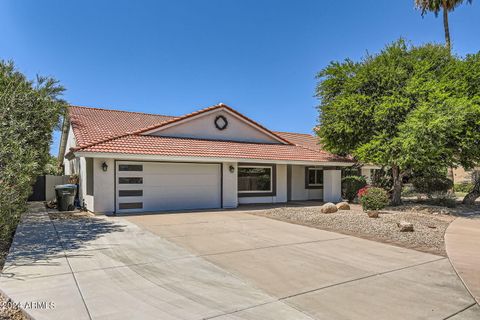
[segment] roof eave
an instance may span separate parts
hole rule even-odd
[[[101,152],[92,152],[79,150],[71,152],[74,157],[103,158],[109,158],[119,160],[151,161],[180,162],[208,162],[213,163],[230,162],[244,162],[267,163],[285,164],[308,165],[328,166],[347,167],[353,166],[354,162],[342,161],[321,161],[299,160],[266,159],[248,158],[211,157],[187,156],[169,156],[163,155],[141,154],[136,154]]]

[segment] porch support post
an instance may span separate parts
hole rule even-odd
[[[338,202],[342,200],[341,193],[341,171],[335,168],[329,169],[331,168],[325,168],[323,172],[324,172],[324,179],[323,183],[324,187],[324,194],[323,196],[324,202]]]
[[[237,187],[238,167],[238,163],[234,162],[223,162],[222,165],[222,203],[222,208],[236,208],[238,205],[238,192]]]

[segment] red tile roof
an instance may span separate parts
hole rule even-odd
[[[301,146],[280,144],[247,143],[241,142],[185,138],[167,137],[140,135],[133,135],[125,136],[98,144],[82,149],[82,151],[91,152],[135,154],[195,157],[207,157],[228,158],[249,159],[272,160],[321,161],[321,162],[330,161],[347,161],[345,158],[339,157],[323,151],[315,151]]]
[[[101,141],[110,138],[116,137],[125,133],[140,130],[146,127],[153,126],[179,117],[125,111],[75,106],[69,107],[69,118],[76,138],[77,146],[82,146]]]
[[[309,134],[298,133],[284,132],[274,132],[278,135],[296,145],[298,145],[317,151],[322,151],[321,144],[320,146],[318,137]]]
[[[305,134],[282,132],[270,132],[288,144],[247,143],[243,142],[153,136],[139,134],[172,122],[220,107],[225,107],[249,121],[253,121],[224,105],[208,108],[182,117],[178,117],[84,107],[69,107],[69,115],[77,144],[77,147],[72,151],[111,153],[176,156],[271,160],[285,160],[323,162],[350,162],[350,159],[334,155],[322,150],[314,136]]]

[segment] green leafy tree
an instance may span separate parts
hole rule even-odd
[[[59,161],[58,161],[57,157],[50,155],[48,158],[47,162],[46,162],[43,170],[43,174],[46,175],[61,175],[62,171],[59,165]]]
[[[410,46],[402,39],[389,45],[377,55],[368,55],[357,62],[346,60],[342,62],[333,62],[317,74],[319,81],[315,94],[320,100],[319,110],[320,116],[317,132],[324,147],[331,152],[338,154],[351,154],[360,162],[377,164],[391,169],[393,181],[392,192],[392,205],[401,204],[402,179],[412,170],[420,171],[432,167],[444,167],[460,165],[470,168],[480,159],[480,53],[462,58],[452,56],[447,48],[439,45],[429,44],[418,47]]]
[[[26,207],[26,202],[31,191],[31,186],[37,175],[42,174],[46,165],[50,158],[49,151],[49,146],[52,140],[52,132],[58,125],[65,108],[65,104],[59,97],[64,89],[53,78],[38,77],[33,81],[27,79],[23,74],[16,70],[12,62],[0,61],[0,241],[7,241],[14,231],[19,218]]]
[[[448,15],[449,12],[452,11],[458,6],[465,2],[464,0],[415,0],[415,6],[421,11],[422,17],[428,12],[433,12],[437,17],[440,11],[444,12],[443,13],[443,19],[445,38],[446,45],[449,50],[451,49],[451,42],[449,26]],[[471,4],[474,0],[465,0]]]

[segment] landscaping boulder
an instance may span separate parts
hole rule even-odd
[[[325,203],[321,208],[321,212],[324,213],[334,213],[338,211],[338,210],[336,205],[332,203]]]
[[[339,202],[341,203],[337,203],[336,206],[338,210],[350,210],[350,207],[348,203],[346,202]]]
[[[413,224],[409,222],[403,221],[401,221],[397,223],[398,228],[399,226],[400,232],[413,232],[414,230]]]
[[[375,210],[371,210],[367,211],[367,213],[368,217],[373,218],[378,218],[379,216],[379,212]]]

